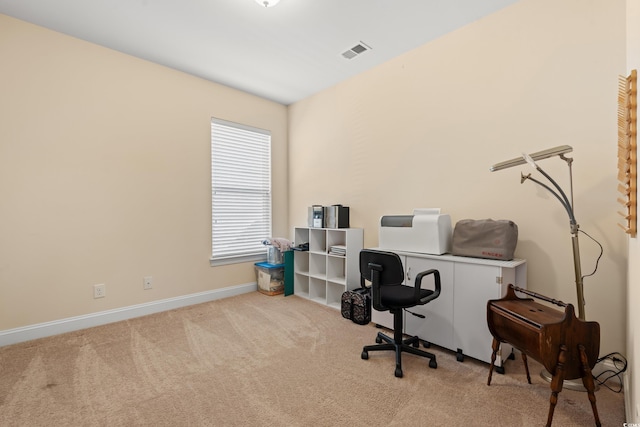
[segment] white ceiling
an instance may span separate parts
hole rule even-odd
[[[518,0],[282,0],[273,8],[264,8],[252,0],[0,0],[0,13],[26,21],[100,45],[257,95],[287,105],[304,98],[516,2]],[[343,58],[342,53],[361,42],[372,48],[352,59]]]

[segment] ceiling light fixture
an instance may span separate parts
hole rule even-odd
[[[280,0],[256,0],[256,3],[266,8],[274,6],[279,3]]]

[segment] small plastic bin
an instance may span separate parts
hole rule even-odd
[[[276,247],[272,246],[268,246],[267,253],[267,263],[276,265],[281,264],[283,264],[283,255],[281,251]]]
[[[282,294],[284,291],[284,264],[273,264],[266,262],[255,263],[256,278],[259,292],[268,295],[273,295]]]

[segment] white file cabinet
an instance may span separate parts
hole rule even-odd
[[[355,228],[329,229],[323,228],[295,227],[293,240],[296,245],[309,242],[309,251],[294,251],[294,294],[340,310],[342,292],[360,287],[359,262],[359,254],[363,246],[363,229]]]
[[[396,251],[391,251],[398,254],[402,259],[406,277],[405,284],[413,286],[415,276],[422,271],[436,269],[440,272],[441,282],[441,294],[438,298],[423,306],[417,306],[409,310],[425,316],[423,319],[405,312],[404,326],[406,334],[413,336],[417,335],[423,340],[456,352],[457,358],[461,362],[466,355],[490,364],[492,350],[491,346],[493,338],[488,329],[486,317],[487,300],[501,298],[506,292],[508,284],[513,284],[526,289],[526,261],[521,259],[505,261],[446,255],[434,255]],[[372,321],[389,329],[393,329],[393,317],[387,312],[373,311]],[[503,344],[496,358],[496,365],[501,368],[504,357],[508,357],[511,352],[511,346]],[[433,279],[427,275],[423,280],[422,287],[433,289]]]

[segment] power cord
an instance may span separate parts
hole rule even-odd
[[[621,374],[627,370],[627,362],[626,358],[617,352],[612,352],[600,358],[596,361],[596,364],[610,359],[616,370],[611,369],[603,370],[600,374],[593,376],[595,381],[599,384],[619,394],[623,389]],[[582,230],[578,230],[588,237],[600,247],[600,253],[595,262],[594,270],[589,274],[583,275],[582,278],[588,277],[594,275],[598,268],[599,262],[603,254],[603,247],[597,240],[587,233]],[[618,387],[614,388],[606,384],[612,378],[618,378]]]
[[[623,382],[621,376],[622,373],[626,371],[627,367],[627,359],[618,352],[612,352],[600,358],[596,361],[596,364],[607,360],[611,360],[616,370],[610,369],[605,370],[596,376],[594,374],[594,380],[599,384],[607,388],[616,393],[620,393],[623,389]],[[615,376],[618,380],[619,387],[614,388],[606,384],[610,379],[614,378]],[[600,378],[604,376],[604,379]]]
[[[588,237],[600,247],[600,253],[597,259],[596,260],[594,270],[589,274],[583,275],[582,278],[583,279],[590,276],[594,275],[597,271],[599,262],[603,254],[603,247],[597,240],[587,233],[582,230],[578,230]]]

